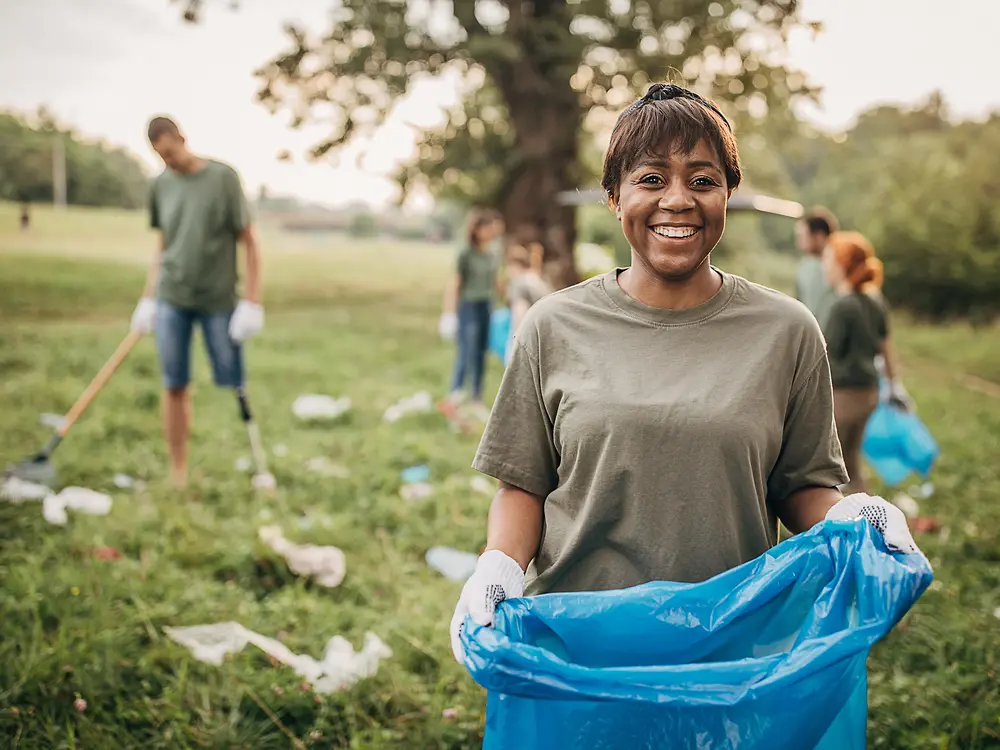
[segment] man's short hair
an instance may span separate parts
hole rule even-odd
[[[155,116],[149,121],[147,132],[149,142],[154,143],[165,135],[169,135],[180,136],[180,131],[176,123],[168,117],[164,116]]]
[[[838,230],[838,222],[832,213],[828,210],[822,207],[818,207],[813,209],[807,214],[803,218],[811,234],[821,234],[829,236]]]

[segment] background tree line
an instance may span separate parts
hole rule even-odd
[[[36,116],[30,118],[11,112],[0,112],[0,200],[50,203],[54,200],[53,165],[57,155],[57,141],[61,141],[65,156],[66,196],[68,204],[133,208],[145,205],[149,179],[142,163],[127,150],[83,139],[71,129],[60,126],[51,114],[42,109]]]
[[[423,133],[415,158],[399,172],[400,185],[424,184],[439,198],[500,206],[514,240],[539,239],[545,247],[548,276],[562,285],[574,281],[573,250],[578,239],[599,239],[623,245],[612,219],[591,207],[576,215],[555,198],[560,192],[597,185],[601,147],[617,112],[656,79],[683,83],[717,99],[735,124],[746,164],[746,188],[832,208],[844,225],[869,235],[886,264],[886,293],[894,304],[927,316],[987,318],[1000,311],[1000,115],[984,123],[952,123],[938,94],[918,108],[879,107],[863,114],[848,133],[837,136],[817,131],[795,118],[796,103],[817,93],[801,73],[777,62],[791,28],[820,27],[804,20],[798,0],[669,0],[609,3],[605,0],[471,0],[459,3],[427,3],[420,0],[338,0],[326,30],[287,26],[288,47],[258,70],[260,102],[274,111],[290,112],[297,124],[324,118],[330,133],[311,153],[317,159],[378,126],[400,97],[421,77],[447,74],[459,81],[464,95],[440,128]],[[776,249],[792,252],[788,220],[736,216],[718,254],[720,261]],[[201,22],[212,0],[171,0],[182,5],[187,21]]]

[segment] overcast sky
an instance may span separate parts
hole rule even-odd
[[[361,198],[377,204],[393,196],[393,186],[382,176],[412,150],[413,134],[404,121],[433,122],[441,104],[452,97],[448,86],[429,87],[404,105],[357,166],[349,153],[341,166],[278,162],[275,155],[283,148],[300,155],[320,137],[321,130],[290,131],[281,116],[273,116],[253,101],[256,85],[251,72],[283,47],[282,22],[295,19],[317,30],[326,28],[327,0],[243,0],[240,12],[228,12],[225,0],[212,2],[205,23],[195,27],[181,22],[178,7],[163,0],[0,0],[0,107],[31,112],[43,103],[82,132],[128,147],[157,170],[160,166],[144,140],[144,125],[151,114],[165,111],[178,119],[196,150],[234,164],[241,172],[250,192],[265,183],[271,190],[334,204]],[[953,114],[975,118],[1000,109],[1000,86],[993,66],[1000,23],[1000,0],[954,0],[946,4],[929,0],[801,0],[806,19],[822,21],[827,29],[815,39],[806,32],[793,37],[789,51],[791,62],[824,89],[820,108],[807,112],[809,117],[830,129],[845,128],[861,110],[880,102],[915,103],[937,88],[943,91]]]

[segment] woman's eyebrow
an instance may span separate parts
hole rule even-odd
[[[650,158],[637,163],[632,170],[647,167],[658,167],[666,169],[671,165],[667,160],[660,158]],[[713,169],[721,173],[722,169],[719,165],[711,161],[701,160],[685,162],[684,166],[691,169],[706,168]]]

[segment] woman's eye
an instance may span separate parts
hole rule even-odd
[[[645,176],[640,179],[640,184],[651,185],[657,185],[662,184],[662,180],[660,176],[655,174],[651,174]]]
[[[694,179],[693,184],[698,187],[716,187],[716,182],[712,179],[705,176],[699,176]]]

